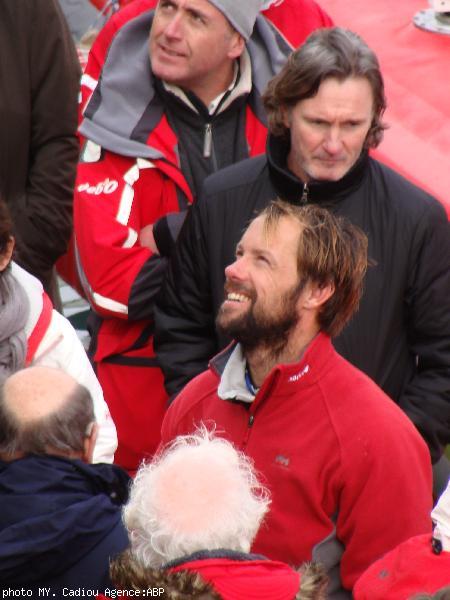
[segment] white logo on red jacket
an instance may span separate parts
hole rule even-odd
[[[299,380],[306,374],[309,372],[309,365],[306,365],[303,369],[303,370],[296,374],[291,376],[288,381],[291,382],[295,382]]]
[[[90,183],[81,183],[77,188],[77,192],[85,192],[89,194],[97,195],[106,194],[110,194],[114,193],[117,189],[119,185],[118,181],[107,178],[105,180],[95,185],[91,185]]]

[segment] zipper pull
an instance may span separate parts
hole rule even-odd
[[[306,204],[308,201],[309,188],[307,183],[304,183],[303,190],[300,200],[300,204]]]
[[[205,126],[204,136],[203,151],[203,157],[208,159],[211,155],[212,143],[212,128],[211,123],[206,123]]]

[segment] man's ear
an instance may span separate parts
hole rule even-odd
[[[90,430],[87,434],[84,441],[84,450],[82,459],[85,463],[89,463],[89,464],[93,462],[93,456],[94,450],[98,435],[98,426],[96,422],[92,422],[90,425]]]
[[[236,59],[241,56],[242,52],[244,51],[245,45],[245,40],[241,34],[236,31],[232,32],[232,36],[230,44],[230,48],[228,52],[228,57],[231,59]]]
[[[12,258],[12,254],[14,249],[15,243],[15,239],[11,236],[8,241],[5,249],[0,256],[0,272],[3,272],[9,264]]]
[[[334,293],[335,289],[334,285],[331,282],[321,286],[315,283],[308,283],[305,287],[304,292],[302,295],[302,308],[312,310],[320,308]]]

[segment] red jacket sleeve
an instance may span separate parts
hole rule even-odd
[[[175,186],[171,180],[162,176],[150,161],[122,157],[101,149],[98,145],[88,142],[84,153],[99,154],[94,162],[80,162],[77,175],[74,203],[75,240],[80,279],[92,307],[101,315],[133,320],[152,317],[152,300],[160,288],[167,261],[139,244],[139,233],[142,228],[170,212],[178,212],[178,207]]]

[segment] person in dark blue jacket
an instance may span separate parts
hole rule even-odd
[[[17,372],[9,377],[0,389],[0,580],[3,589],[23,589],[38,593],[38,588],[46,588],[50,598],[60,598],[75,594],[82,595],[90,590],[100,593],[111,586],[109,575],[109,560],[128,546],[128,537],[121,520],[121,505],[127,500],[129,479],[127,474],[117,466],[106,464],[90,464],[97,431],[90,393],[69,375],[56,369],[35,366]]]

